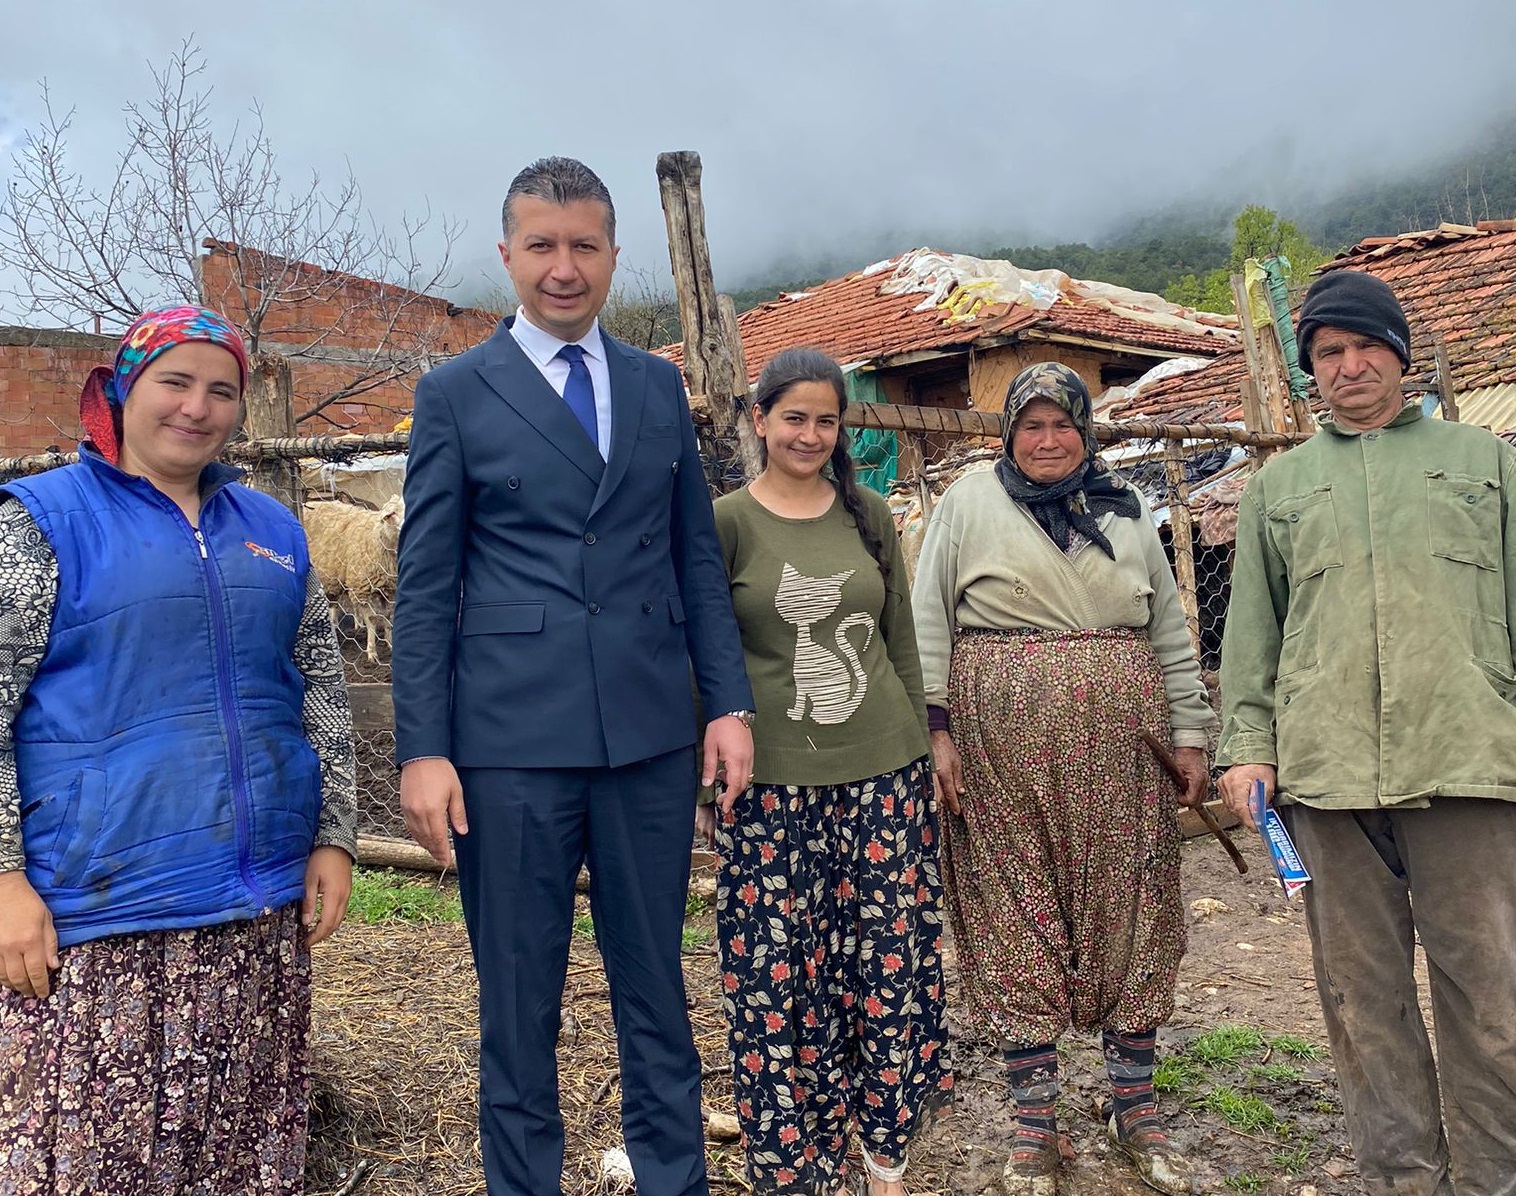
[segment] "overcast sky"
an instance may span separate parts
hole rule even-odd
[[[188,35],[206,51],[217,117],[231,124],[256,98],[286,173],[354,171],[376,216],[387,222],[426,203],[468,224],[460,259],[466,292],[504,274],[493,257],[501,196],[516,169],[543,153],[579,156],[603,175],[617,202],[623,263],[668,273],[654,162],[659,150],[696,149],[703,159],[709,234],[718,282],[730,287],[808,259],[880,246],[880,257],[924,242],[951,249],[1024,241],[1094,240],[1126,218],[1207,197],[1279,199],[1405,168],[1456,149],[1494,113],[1516,109],[1516,6],[1511,0],[1262,0],[1258,2],[1155,0],[768,0],[758,3],[472,0],[264,0],[248,5],[0,0],[0,146],[14,142],[39,115],[38,82],[45,77],[58,105],[75,107],[75,159],[106,177],[124,140],[120,106],[151,91],[147,63],[164,64]]]

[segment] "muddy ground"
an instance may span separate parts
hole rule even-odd
[[[1347,1196],[1357,1188],[1320,1019],[1301,908],[1283,898],[1253,835],[1234,832],[1253,868],[1241,878],[1213,840],[1187,841],[1182,863],[1191,934],[1173,1021],[1160,1035],[1160,1053],[1175,1081],[1161,1102],[1173,1139],[1197,1163],[1198,1191]],[[476,990],[462,925],[389,922],[375,926],[350,924],[318,951],[314,1043],[316,1081],[309,1189],[318,1194],[408,1196],[483,1193],[475,1132]],[[568,1149],[563,1190],[576,1196],[603,1190],[601,1154],[618,1143],[614,1036],[608,1013],[606,983],[586,920],[574,941],[560,1054]],[[907,1185],[915,1196],[972,1196],[995,1191],[1014,1115],[990,1044],[976,1039],[956,1017],[953,1056],[959,1079],[956,1106],[917,1144]],[[1130,1166],[1107,1148],[1095,1110],[1106,1089],[1097,1040],[1074,1035],[1061,1046],[1064,1087],[1059,1116],[1074,1155],[1061,1176],[1064,1196],[1142,1192]],[[689,919],[685,960],[692,1020],[705,1066],[704,1101],[711,1111],[731,1111],[723,1026],[717,996],[712,913],[706,908]],[[714,1192],[745,1191],[737,1145],[712,1143],[707,1156]],[[1217,1059],[1217,1026],[1254,1027],[1235,1060]]]

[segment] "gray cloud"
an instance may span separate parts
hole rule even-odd
[[[561,7],[461,0],[429,7],[400,0],[271,0],[242,11],[171,2],[126,8],[112,3],[6,4],[9,35],[0,46],[0,131],[37,119],[36,79],[47,77],[56,101],[77,107],[74,148],[79,163],[108,169],[121,140],[120,105],[148,92],[147,60],[164,63],[183,37],[194,35],[207,53],[218,119],[235,120],[257,98],[287,174],[338,174],[350,163],[376,216],[388,222],[427,203],[468,223],[462,271],[471,290],[502,273],[493,258],[500,197],[515,170],[541,153],[577,155],[602,173],[618,202],[624,262],[660,273],[668,269],[653,161],[660,150],[692,148],[703,155],[709,228],[718,278],[730,286],[788,263],[902,249],[923,241],[956,248],[1031,239],[1092,239],[1132,216],[1209,197],[1277,202],[1400,171],[1457,149],[1494,113],[1516,108],[1509,62],[1516,47],[1516,6],[1500,0],[1445,0],[1434,15],[1412,0],[1281,0],[1251,6],[1166,0],[1033,4],[1010,0],[779,0],[743,7],[688,0],[639,5],[593,0]]]

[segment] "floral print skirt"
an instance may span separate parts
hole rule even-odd
[[[1179,879],[1179,841],[1175,791],[1138,735],[1145,729],[1168,741],[1168,707],[1161,669],[1142,631],[1102,629],[1055,633],[962,632],[953,646],[949,690],[952,736],[963,762],[962,818],[944,817],[944,875],[949,913],[965,999],[975,1023],[1011,1046],[1028,1047],[1054,1042],[1069,1027],[1133,1033],[1153,1029],[1172,1014],[1174,985],[1186,942]]]
[[[718,873],[717,920],[736,1097],[753,1192],[830,1196],[844,1177],[849,1128],[856,1124],[864,1148],[883,1161],[898,1162],[926,1116],[949,1101],[953,1079],[946,1063],[937,828],[930,765],[924,758],[896,772],[849,784],[820,786],[751,785],[717,827],[723,866]]]
[[[114,936],[64,949],[49,998],[27,998],[0,986],[0,1196],[270,1196],[302,1192],[308,1101],[307,1033],[310,1015],[310,957],[296,904],[264,917],[192,930]]]

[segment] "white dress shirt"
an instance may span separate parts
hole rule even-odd
[[[510,327],[511,334],[560,397],[564,392],[569,374],[569,363],[556,355],[568,343],[537,327],[527,317],[524,311],[519,308]],[[597,319],[586,334],[575,343],[581,347],[593,386],[598,434],[598,449],[602,459],[608,459],[612,428],[611,385],[605,348]]]

